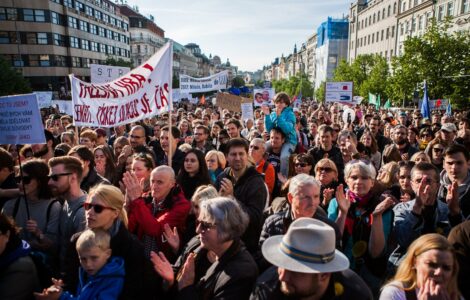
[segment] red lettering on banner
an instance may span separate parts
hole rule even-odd
[[[146,64],[142,66],[142,67],[147,69],[151,71],[152,73],[153,71],[154,70],[152,66],[147,63]]]
[[[139,88],[142,88],[143,86],[143,82],[144,84],[146,80],[145,77],[139,74],[130,74],[130,76],[137,80],[139,85]]]
[[[135,99],[122,105],[119,109],[119,123],[122,122],[135,118],[139,116],[139,111],[138,113],[137,105],[140,101],[137,99]]]
[[[158,85],[155,86],[155,92],[152,100],[154,101],[157,107],[157,109],[162,109],[160,108],[165,107],[165,104],[168,105],[168,99],[165,94],[165,92],[168,93],[169,91],[168,87],[169,87],[168,83],[164,83],[162,87]]]
[[[127,92],[127,95],[129,95],[133,93],[133,89],[132,85],[128,83],[129,80],[132,81],[132,79],[127,78],[123,78],[118,81],[114,83],[117,86],[123,88],[125,88]],[[125,79],[127,80],[124,80]]]
[[[74,106],[75,114],[75,118],[74,116],[75,121],[80,122],[88,123],[91,122],[91,114],[89,110],[90,105],[76,105]]]
[[[149,99],[147,97],[147,93],[144,93],[141,99],[141,102],[143,106],[142,110],[141,108],[142,113],[146,114],[147,113],[152,112],[152,110],[149,103]]]
[[[114,125],[116,122],[116,116],[118,108],[118,106],[107,106],[103,105],[103,106],[98,107],[97,118],[100,125]]]

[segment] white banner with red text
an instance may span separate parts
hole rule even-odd
[[[143,64],[124,75],[108,83],[98,84],[88,83],[75,78],[73,74],[69,75],[71,80],[74,124],[80,126],[105,127],[112,127],[137,121],[169,111],[171,107],[172,61],[172,45],[168,43]]]

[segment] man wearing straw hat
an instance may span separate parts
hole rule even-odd
[[[349,262],[346,256],[339,251],[335,249],[335,233],[332,227],[321,221],[310,218],[299,218],[292,223],[285,235],[274,236],[267,239],[262,246],[262,253],[267,260],[274,265],[260,276],[250,299],[344,299],[373,299],[369,289],[362,279],[349,268]]]

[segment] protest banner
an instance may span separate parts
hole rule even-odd
[[[52,98],[53,94],[51,91],[41,92],[43,91],[36,91],[34,92],[37,96],[38,107],[41,108],[46,108],[52,105]]]
[[[270,106],[274,105],[273,100],[273,99],[275,95],[275,89],[273,88],[265,88],[261,89],[255,89],[253,90],[254,100],[254,106],[257,107],[261,107],[262,105],[266,105]]]
[[[84,82],[74,77],[73,74],[69,75],[71,80],[74,124],[79,126],[110,127],[126,124],[163,113],[171,109],[172,59],[172,45],[168,43],[145,63],[121,77],[109,83],[103,84],[95,84]]]
[[[326,82],[325,91],[325,102],[334,102],[346,104],[353,104],[353,82]]]
[[[41,144],[45,143],[44,127],[43,127],[36,94],[26,94],[24,95],[20,95],[0,97],[0,144]]]
[[[107,83],[112,81],[126,74],[130,71],[129,67],[114,66],[94,64],[90,64],[91,83],[97,84],[100,83]]]
[[[196,78],[186,75],[180,75],[180,92],[184,94],[193,93],[198,93],[211,91],[215,91],[223,89],[226,89],[228,81],[228,71],[223,71],[213,75],[202,78]]]
[[[229,111],[241,113],[242,111],[241,104],[244,103],[252,103],[252,99],[242,97],[231,94],[225,93],[217,93],[216,101],[216,105],[224,109],[228,109]]]

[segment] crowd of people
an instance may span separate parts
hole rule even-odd
[[[416,109],[386,110],[364,105],[353,106],[354,117],[343,118],[344,106],[336,103],[322,104],[307,100],[294,109],[288,94],[278,92],[273,99],[274,107],[255,107],[253,119],[243,120],[242,115],[210,104],[179,103],[172,112],[110,129],[75,127],[71,116],[55,113],[43,114],[46,144],[24,145],[3,145],[0,149],[0,299],[367,299],[470,299],[470,113],[458,110],[451,117],[435,110],[427,119]]]

